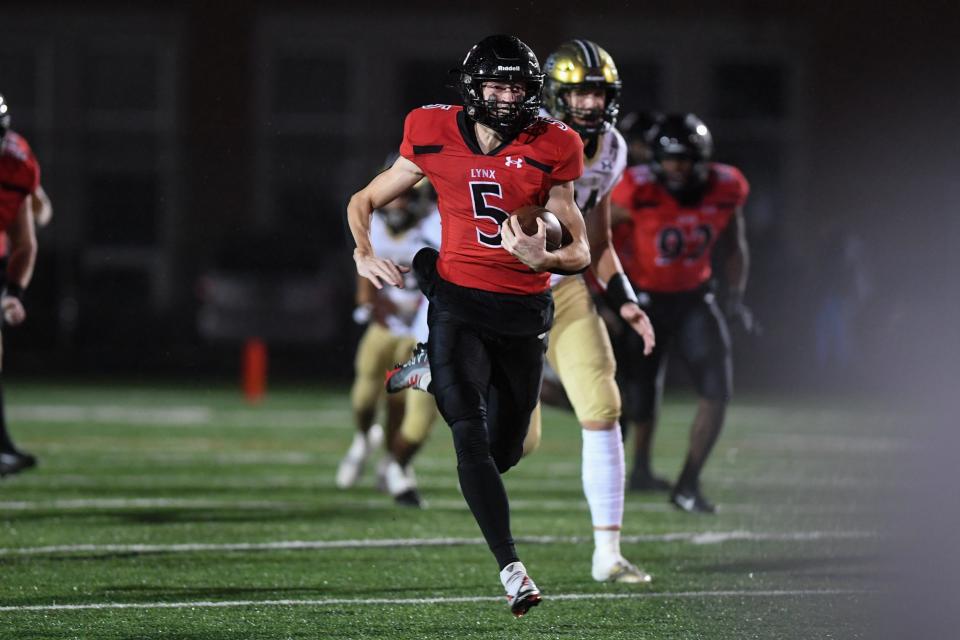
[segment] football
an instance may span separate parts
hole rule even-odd
[[[531,236],[537,233],[537,218],[543,220],[546,226],[546,247],[547,251],[553,251],[569,244],[571,237],[568,230],[564,227],[555,214],[543,207],[536,205],[527,205],[516,210],[513,215],[517,216],[524,233]]]

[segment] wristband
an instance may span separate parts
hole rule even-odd
[[[367,324],[370,320],[372,313],[372,305],[368,303],[357,306],[354,310],[352,316],[354,322],[359,325]]]
[[[604,294],[605,301],[614,311],[619,312],[622,305],[631,302],[639,305],[637,297],[630,283],[624,273],[618,272],[611,277],[606,286]]]
[[[24,292],[24,288],[19,285],[15,283],[8,283],[5,288],[4,295],[12,297],[22,301]]]

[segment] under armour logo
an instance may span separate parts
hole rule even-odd
[[[613,161],[609,160],[605,160],[601,161],[601,169],[604,171],[612,171],[613,169]]]
[[[505,165],[508,167],[514,166],[517,168],[521,168],[523,163],[523,158],[517,157],[519,158],[514,158],[511,156],[506,156],[505,161]]]

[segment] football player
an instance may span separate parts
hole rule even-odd
[[[653,159],[653,155],[649,140],[649,135],[651,128],[662,120],[662,114],[656,112],[640,111],[628,113],[619,123],[618,127],[627,143],[627,162],[629,166],[646,163]]]
[[[40,187],[40,167],[27,141],[9,128],[11,120],[8,104],[0,94],[0,231],[8,238],[9,250],[1,301],[3,326],[17,326],[26,319],[23,297],[32,275],[36,258],[37,246],[35,231],[34,199],[41,202],[49,202]],[[36,457],[15,447],[8,431],[3,410],[2,375],[0,375],[0,477],[16,473],[36,466]],[[0,343],[0,359],[2,359],[2,343]]]
[[[540,388],[546,337],[553,320],[550,271],[577,272],[589,267],[589,251],[583,219],[574,200],[573,182],[582,172],[583,146],[578,135],[563,123],[539,117],[543,76],[534,52],[515,36],[495,35],[476,43],[454,73],[464,106],[431,105],[413,110],[406,118],[400,159],[351,199],[347,213],[356,244],[355,257],[358,272],[378,286],[403,286],[403,267],[375,254],[369,240],[370,213],[427,175],[438,194],[443,236],[440,251],[422,249],[412,263],[419,285],[429,299],[429,342],[412,360],[429,366],[397,368],[391,378],[416,379],[434,393],[439,410],[452,431],[461,490],[497,562],[511,612],[521,617],[542,598],[518,556],[510,530],[508,497],[500,475],[518,463]],[[526,235],[511,212],[531,204],[549,207],[569,231],[571,242],[548,253],[543,221],[534,235]]]
[[[366,460],[384,438],[381,427],[373,423],[380,400],[384,397],[383,372],[398,362],[408,358],[416,343],[416,321],[426,300],[417,289],[412,274],[408,273],[406,287],[377,290],[368,279],[358,276],[355,321],[368,326],[355,355],[355,379],[350,393],[357,432],[337,471],[336,486],[342,489],[352,487],[362,473]],[[430,431],[437,414],[434,398],[424,394],[405,393],[387,396],[387,453],[378,470],[378,482],[400,505],[420,507],[422,503],[410,462]],[[398,265],[409,267],[416,252],[425,246],[435,246],[440,242],[430,230],[438,224],[438,214],[426,192],[430,187],[423,181],[374,212],[370,227],[371,243],[378,256],[388,258]]]
[[[553,275],[551,281],[556,309],[547,355],[548,362],[558,376],[582,428],[582,467],[583,489],[589,505],[594,530],[595,548],[592,560],[592,577],[599,581],[638,583],[650,582],[650,576],[623,558],[619,547],[624,504],[624,452],[620,425],[621,399],[615,378],[616,364],[607,331],[582,276]],[[584,173],[575,181],[576,201],[585,218],[592,259],[592,274],[604,288],[605,303],[629,325],[643,343],[646,354],[654,348],[654,333],[646,314],[641,310],[612,245],[610,227],[610,194],[626,167],[627,145],[614,126],[619,108],[620,78],[612,56],[592,41],[579,39],[563,43],[545,62],[544,104],[551,116],[566,123],[580,135],[584,145]],[[525,447],[529,452],[539,443],[541,424],[539,409],[535,415]]]
[[[663,386],[667,350],[673,345],[691,372],[700,399],[691,430],[688,456],[669,497],[674,506],[688,512],[712,513],[716,508],[700,493],[699,475],[721,430],[733,387],[729,332],[710,287],[712,253],[718,243],[724,245],[724,273],[730,293],[728,303],[729,315],[737,316],[749,326],[749,313],[742,301],[748,274],[748,254],[742,209],[750,189],[738,168],[710,161],[713,146],[710,131],[694,114],[667,116],[651,129],[649,140],[653,151],[652,163],[630,167],[612,195],[615,221],[624,221],[615,230],[615,243],[628,275],[652,321],[658,340],[651,358],[631,357],[620,362],[627,400],[624,414],[636,428],[635,459],[629,485],[634,489],[667,489],[670,485],[653,474],[650,464],[651,442]]]

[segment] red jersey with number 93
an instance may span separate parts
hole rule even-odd
[[[733,166],[711,163],[706,191],[700,203],[682,207],[657,180],[648,166],[640,165],[629,168],[610,196],[613,203],[630,211],[631,221],[618,225],[614,230],[614,244],[627,275],[635,286],[645,291],[660,292],[682,292],[696,289],[711,277],[711,251],[719,235],[727,226],[737,208],[743,205],[749,192],[749,185],[740,171]]]
[[[536,273],[501,247],[500,224],[515,210],[525,205],[545,205],[550,189],[557,183],[575,180],[581,175],[583,167],[583,147],[579,135],[562,123],[542,117],[515,138],[484,154],[477,144],[472,124],[458,105],[430,105],[411,111],[406,118],[400,154],[418,165],[429,179],[437,193],[442,225],[442,241],[438,263],[439,276],[459,286],[501,293],[536,294],[549,289],[550,273]]]

